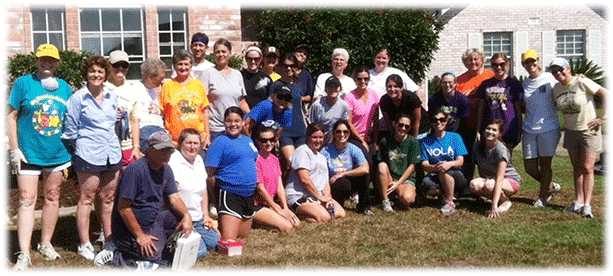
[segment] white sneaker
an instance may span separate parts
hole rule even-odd
[[[113,242],[112,241],[105,243],[104,248],[104,249],[94,256],[94,265],[97,266],[102,266],[106,264],[112,260],[113,259],[116,248]]]
[[[387,199],[382,201],[383,210],[386,212],[394,212],[394,211],[392,207],[392,203],[388,200],[390,199]]]
[[[30,256],[22,252],[17,252],[18,256],[17,260],[13,269],[18,271],[27,270],[31,265],[31,260]]]
[[[359,196],[357,193],[353,195],[349,198],[351,202],[357,205],[359,202]]]
[[[559,192],[561,189],[561,185],[557,183],[554,182],[552,185],[553,187],[553,189],[548,191],[547,194],[546,201],[549,202],[555,193]]]
[[[94,249],[91,243],[89,241],[87,244],[79,246],[78,247],[77,253],[81,256],[88,260],[92,260],[95,258],[96,254]]]
[[[512,203],[509,199],[498,206],[498,212],[500,213],[508,211],[512,205]]]
[[[582,209],[584,205],[577,202],[578,201],[573,201],[573,202],[566,210],[566,212],[577,213],[581,212],[581,208]]]
[[[445,215],[450,215],[454,213],[455,213],[456,206],[455,206],[454,202],[446,202],[445,205],[439,210]]]
[[[55,260],[60,259],[60,255],[55,251],[53,246],[49,243],[45,245],[40,246],[42,245],[38,244],[37,247],[37,251],[47,260]]]
[[[591,218],[593,218],[592,209],[590,204],[585,204],[581,209],[581,211],[582,217]]]
[[[539,197],[535,202],[534,201],[533,207],[538,208],[543,208],[543,207],[547,206],[547,201],[544,199]]]
[[[138,272],[151,271],[156,270],[159,266],[159,264],[153,262],[147,261],[136,261],[137,267],[136,271]]]

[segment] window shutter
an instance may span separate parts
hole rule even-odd
[[[602,44],[601,37],[601,30],[588,30],[587,41],[586,40],[587,45],[586,48],[587,51],[586,56],[587,60],[592,61],[598,65],[602,65],[602,61],[601,44]]]
[[[513,59],[512,64],[513,62],[514,71],[522,75],[527,75],[526,71],[522,69],[521,60],[521,56],[524,51],[531,48],[528,42],[528,32],[515,32],[515,36],[514,40],[515,42],[513,46]]]
[[[476,48],[480,50],[484,50],[482,49],[483,41],[483,37],[482,33],[472,33],[468,34],[468,48]]]
[[[547,68],[548,67],[550,62],[556,57],[556,31],[543,31],[542,36],[542,59],[541,57],[543,69]]]

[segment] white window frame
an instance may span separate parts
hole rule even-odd
[[[162,6],[157,8],[158,24],[158,42],[159,58],[164,61],[168,59],[172,60],[172,56],[174,55],[175,51],[175,47],[180,46],[184,49],[189,50],[189,46],[190,44],[188,32],[189,31],[188,24],[188,11],[187,7],[174,7]],[[172,23],[169,26],[171,30],[160,30],[159,27],[160,21],[159,23],[160,12],[169,12],[169,22],[173,23],[173,11],[177,11],[184,12],[182,19],[184,23],[183,25],[184,29],[178,30],[173,29]],[[163,42],[159,41],[160,34],[169,34],[170,38],[170,42]],[[175,42],[173,39],[175,34],[182,34],[184,42]],[[169,63],[167,63],[167,68],[166,70],[167,76],[170,76],[172,69],[172,61]],[[162,47],[170,47],[170,54],[162,54]]]
[[[45,34],[46,39],[46,43],[50,43],[49,38],[50,34],[61,34],[62,38],[62,45],[54,45],[61,51],[66,50],[66,42],[65,19],[65,9],[61,7],[41,7],[33,6],[30,10],[31,34],[32,47],[32,51],[35,51],[39,45],[34,43],[34,38],[35,34]],[[51,31],[49,29],[49,16],[48,14],[49,10],[60,11],[61,15],[61,30]],[[45,15],[45,31],[39,31],[34,29],[34,18],[32,12],[35,11],[43,11]]]
[[[492,55],[496,53],[501,52],[505,53],[510,61],[514,60],[513,59],[514,41],[513,32],[483,32],[483,50],[486,60],[484,66],[486,68],[491,69],[491,59]],[[511,75],[513,70],[512,65],[509,68],[509,74]],[[508,51],[502,50],[506,46],[508,46]],[[498,36],[493,39],[487,36]],[[506,41],[508,37],[508,44]]]
[[[91,6],[86,5],[82,6],[79,6],[79,30],[81,50],[83,50],[83,38],[90,37],[94,37],[99,39],[101,53],[99,54],[107,58],[109,53],[104,53],[104,46],[103,41],[105,37],[113,36],[114,37],[119,35],[121,50],[125,50],[124,39],[127,37],[136,36],[140,36],[142,42],[140,46],[142,54],[138,55],[129,53],[129,58],[131,66],[130,69],[130,74],[133,73],[140,76],[140,71],[139,66],[134,66],[133,63],[141,64],[144,62],[146,55],[146,45],[144,7],[139,5],[116,6],[110,5],[101,5]],[[115,10],[119,11],[120,21],[119,19],[120,31],[102,31],[102,11]],[[131,10],[138,9],[140,14],[140,23],[141,27],[140,30],[134,31],[125,31],[123,24],[123,11],[127,9]],[[100,27],[98,31],[82,31],[81,22],[81,13],[85,10],[97,10],[98,14],[98,24]]]
[[[568,60],[585,59],[586,57],[586,31],[583,29],[573,29],[569,30],[556,30],[556,57],[560,57],[564,58]],[[566,47],[570,45],[572,47]],[[559,53],[561,49],[562,53]]]

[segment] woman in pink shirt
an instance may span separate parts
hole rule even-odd
[[[358,138],[363,146],[368,150],[374,140],[372,136],[376,131],[372,132],[371,130],[377,130],[379,122],[378,120],[378,110],[379,98],[376,92],[368,88],[368,86],[370,79],[370,74],[367,67],[362,66],[353,72],[353,78],[356,82],[357,88],[346,95],[345,100],[349,106],[349,109],[351,113],[350,118],[351,123],[359,133],[359,137]]]
[[[255,196],[255,206],[254,225],[266,228],[277,229],[286,232],[301,226],[299,218],[288,208],[285,190],[281,178],[281,170],[278,158],[271,153],[276,142],[276,137],[274,129],[270,127],[262,127],[257,136],[257,142],[259,150],[259,155],[256,160],[257,176],[257,186]],[[279,201],[274,201],[276,196]]]

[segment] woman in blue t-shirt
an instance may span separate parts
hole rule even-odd
[[[449,215],[455,212],[455,205],[453,201],[454,195],[463,191],[466,187],[467,181],[461,169],[463,165],[464,157],[468,153],[460,135],[445,130],[449,119],[449,115],[441,109],[437,108],[431,112],[430,123],[431,121],[431,133],[421,140],[421,163],[424,171],[428,173],[424,178],[422,183],[421,190],[429,195],[442,197],[444,204],[440,210],[444,215]]]
[[[242,134],[244,112],[238,106],[231,106],[224,113],[224,120],[225,132],[213,141],[208,151],[205,164],[208,176],[207,185],[213,185],[217,194],[218,204],[217,209],[222,240],[244,238],[248,237],[254,214],[254,194],[257,184],[257,177],[256,160],[259,152],[250,137]]]
[[[9,97],[7,132],[9,140],[10,158],[13,171],[17,176],[17,181],[19,188],[19,203],[17,225],[18,238],[20,251],[15,266],[16,270],[23,270],[31,266],[30,245],[34,223],[35,202],[37,197],[39,175],[43,175],[43,194],[45,199],[42,211],[42,220],[41,239],[37,249],[46,259],[54,260],[61,257],[54,249],[50,242],[53,235],[58,217],[60,191],[63,175],[62,171],[71,165],[71,156],[61,139],[64,117],[66,110],[66,102],[72,93],[70,86],[63,80],[53,76],[60,63],[59,52],[56,47],[50,44],[43,44],[38,47],[36,54],[36,61],[37,73],[20,77],[15,83]]]
[[[345,120],[338,120],[332,129],[332,141],[320,151],[326,157],[330,179],[331,197],[341,204],[357,191],[359,195],[359,201],[357,205],[357,211],[362,214],[369,215],[374,215],[370,209],[370,205],[368,189],[370,184],[369,169],[369,165],[364,155],[360,149],[349,141],[349,137],[352,135],[349,123]]]

